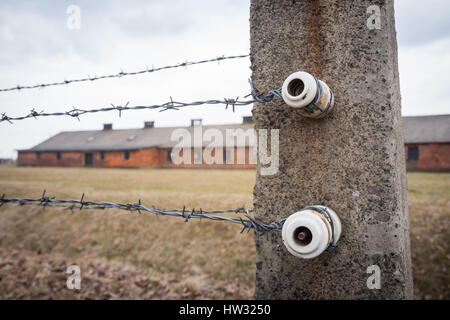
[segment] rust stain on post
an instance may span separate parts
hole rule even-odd
[[[305,61],[307,61],[312,64],[308,68],[310,72],[314,75],[319,78],[323,76],[322,71],[323,64],[324,60],[323,57],[322,52],[325,46],[324,35],[323,37],[322,27],[324,23],[324,19],[322,15],[322,8],[320,4],[320,0],[307,0],[307,20],[305,26],[306,31],[307,45],[307,53]]]

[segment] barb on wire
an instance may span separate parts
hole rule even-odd
[[[112,74],[92,77],[82,78],[78,79],[66,80],[60,82],[46,83],[31,85],[18,85],[14,87],[8,88],[1,88],[0,92],[14,91],[16,90],[18,91],[26,89],[45,88],[45,87],[65,85],[72,83],[79,82],[95,81],[97,80],[109,78],[120,78],[126,76],[133,75],[137,75],[147,73],[151,73],[167,69],[170,69],[182,67],[186,67],[191,65],[202,64],[212,62],[232,59],[243,58],[250,56],[247,54],[245,55],[219,56],[215,58],[197,61],[190,62],[186,61],[182,63],[160,67],[155,68],[153,64],[151,69],[148,68],[141,70],[130,72],[124,72],[121,68],[120,72]]]
[[[139,213],[146,212],[161,216],[181,217],[186,223],[191,219],[207,219],[217,221],[224,221],[242,225],[243,227],[240,233],[244,232],[247,228],[248,233],[252,228],[255,233],[267,233],[273,230],[280,230],[285,222],[286,218],[267,224],[256,221],[251,215],[252,209],[241,207],[234,209],[205,211],[201,209],[192,209],[190,210],[185,207],[182,209],[166,209],[148,208],[142,204],[140,198],[137,203],[120,203],[104,201],[97,202],[85,200],[85,195],[83,194],[80,200],[68,199],[69,200],[57,199],[46,195],[45,190],[40,198],[6,198],[4,193],[0,199],[0,206],[6,203],[17,203],[21,205],[30,205],[46,207],[54,207],[65,208],[72,211],[75,209],[95,209],[102,210],[110,208],[114,208],[129,211],[135,211]],[[229,217],[221,215],[227,213],[243,214],[246,219],[242,219],[242,217]]]

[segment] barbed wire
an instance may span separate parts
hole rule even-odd
[[[275,97],[282,99],[280,93],[281,89],[273,90],[264,95],[260,95],[258,91],[253,86],[250,79],[251,93],[245,96],[244,98],[251,96],[254,98],[250,100],[239,100],[239,97],[235,98],[224,98],[221,100],[207,100],[191,102],[182,102],[174,101],[170,96],[170,101],[163,104],[129,106],[129,101],[124,105],[116,105],[112,104],[108,107],[89,109],[84,109],[72,107],[72,110],[61,112],[54,112],[36,111],[37,107],[32,108],[29,113],[23,116],[12,117],[7,115],[6,113],[1,113],[0,122],[6,121],[12,124],[12,121],[25,120],[23,119],[53,116],[67,116],[76,118],[80,121],[79,117],[85,114],[102,112],[115,111],[119,111],[119,117],[121,117],[122,111],[133,110],[146,110],[162,109],[159,111],[178,110],[185,107],[205,105],[225,105],[225,109],[231,106],[234,113],[236,106],[243,106],[258,102],[265,103],[271,101]]]
[[[134,211],[139,213],[148,212],[160,216],[169,216],[182,218],[187,222],[191,219],[207,219],[217,221],[224,221],[242,225],[243,227],[240,233],[243,233],[246,229],[248,233],[252,228],[255,233],[267,233],[273,230],[280,230],[285,222],[286,218],[266,224],[256,221],[249,212],[253,212],[253,209],[242,207],[234,209],[220,210],[210,210],[210,211],[183,208],[184,209],[165,209],[149,208],[143,205],[139,199],[137,203],[120,203],[104,201],[97,202],[84,200],[84,193],[80,200],[68,199],[69,200],[57,199],[46,195],[45,189],[42,196],[38,198],[6,198],[4,193],[0,199],[0,207],[6,203],[17,203],[20,205],[30,205],[46,207],[54,207],[65,208],[72,211],[76,209],[80,210],[85,209],[102,210],[112,208],[129,211]],[[216,215],[225,213],[243,213],[246,219]]]
[[[220,104],[225,105],[226,110],[230,105],[235,112],[235,106],[242,106],[251,104],[254,100],[241,101],[238,96],[236,99],[229,99],[225,98],[221,100],[207,100],[191,102],[182,102],[174,101],[170,96],[170,101],[163,104],[129,106],[129,101],[124,105],[115,105],[113,104],[109,107],[90,109],[84,109],[72,107],[72,110],[61,112],[54,112],[50,113],[43,111],[36,111],[36,107],[31,109],[31,110],[27,115],[15,117],[11,117],[4,113],[1,114],[0,122],[7,121],[9,122],[31,118],[54,116],[68,116],[76,118],[80,121],[79,117],[88,113],[93,113],[113,111],[118,111],[120,118],[122,111],[133,110],[142,110],[147,109],[151,110],[158,109],[162,109],[159,111],[178,110],[185,107],[204,105],[216,105]]]
[[[169,65],[161,67],[154,67],[152,64],[152,68],[148,68],[136,71],[130,72],[125,72],[121,70],[117,73],[106,75],[91,77],[68,80],[64,79],[66,80],[60,82],[46,83],[31,85],[18,85],[14,87],[8,88],[4,88],[0,89],[0,92],[14,91],[16,90],[18,91],[26,89],[30,89],[43,88],[53,86],[67,85],[71,83],[93,81],[110,78],[120,78],[125,76],[136,75],[147,73],[151,73],[163,70],[189,66],[194,65],[207,63],[214,62],[219,62],[225,60],[235,59],[248,57],[250,55],[247,54],[245,55],[219,56],[215,58],[203,60],[195,61],[188,61],[181,63],[173,65]]]
[[[273,98],[273,97],[277,97],[278,98],[283,99],[281,94],[282,90],[282,88],[281,88],[274,90],[269,91],[268,93],[262,96],[257,89],[254,88],[251,78],[250,77],[248,81],[250,86],[251,91],[251,95],[252,95],[255,101],[262,103],[270,102]]]

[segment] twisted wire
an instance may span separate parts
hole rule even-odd
[[[188,61],[173,65],[169,65],[161,67],[156,67],[148,68],[136,71],[130,72],[125,72],[121,70],[117,73],[111,74],[92,77],[82,78],[62,81],[58,82],[37,84],[33,85],[18,85],[14,87],[6,88],[1,88],[0,92],[17,91],[28,89],[32,89],[49,87],[54,86],[67,85],[71,83],[93,81],[110,78],[120,78],[125,76],[136,75],[147,73],[151,73],[163,70],[176,68],[185,67],[193,65],[201,64],[213,62],[219,62],[225,60],[235,59],[248,57],[250,55],[247,54],[245,55],[219,56],[215,58],[191,62],[192,61]]]
[[[86,114],[102,112],[115,111],[119,111],[119,117],[121,117],[123,111],[134,110],[148,110],[161,109],[160,112],[170,110],[178,110],[185,107],[205,105],[225,105],[225,109],[231,106],[233,113],[235,110],[236,106],[242,106],[249,105],[257,101],[263,103],[271,101],[275,97],[282,99],[280,92],[281,89],[273,90],[264,95],[260,95],[257,90],[255,90],[250,79],[250,84],[252,93],[244,97],[245,98],[252,95],[253,99],[247,100],[239,100],[239,97],[235,98],[224,98],[220,100],[206,100],[191,102],[182,102],[174,101],[170,96],[170,101],[163,104],[143,105],[130,106],[128,101],[125,105],[119,105],[109,104],[112,106],[106,107],[89,109],[85,109],[72,107],[72,110],[57,112],[46,112],[43,110],[39,111],[35,110],[39,107],[33,107],[28,114],[21,116],[8,116],[5,112],[0,115],[0,122],[8,121],[11,125],[15,121],[24,120],[24,119],[54,116],[67,116],[76,118],[80,121],[79,117]]]
[[[286,219],[283,219],[266,224],[256,220],[251,215],[252,209],[241,207],[235,209],[217,210],[187,209],[185,206],[183,209],[167,209],[149,208],[142,204],[140,199],[135,203],[121,203],[105,201],[90,201],[84,200],[84,193],[80,200],[70,199],[65,200],[47,196],[45,190],[41,197],[35,198],[6,198],[4,193],[0,199],[0,206],[6,203],[16,203],[20,205],[29,205],[47,207],[52,207],[65,208],[72,211],[76,209],[102,210],[112,208],[129,211],[134,211],[139,213],[146,212],[161,216],[169,216],[182,218],[187,222],[191,219],[207,219],[217,221],[223,221],[242,225],[243,227],[240,233],[243,233],[246,229],[248,233],[252,228],[256,234],[267,233],[274,230],[280,230]],[[246,219],[218,215],[226,213],[243,213]]]

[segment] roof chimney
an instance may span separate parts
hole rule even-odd
[[[154,121],[145,121],[144,124],[144,128],[153,128],[154,126]]]
[[[103,130],[112,130],[112,123],[107,123],[103,125]]]
[[[253,123],[253,119],[252,116],[243,116],[242,119],[243,120],[242,123],[245,124],[249,124]]]
[[[201,126],[202,124],[202,119],[191,119],[191,126]]]

